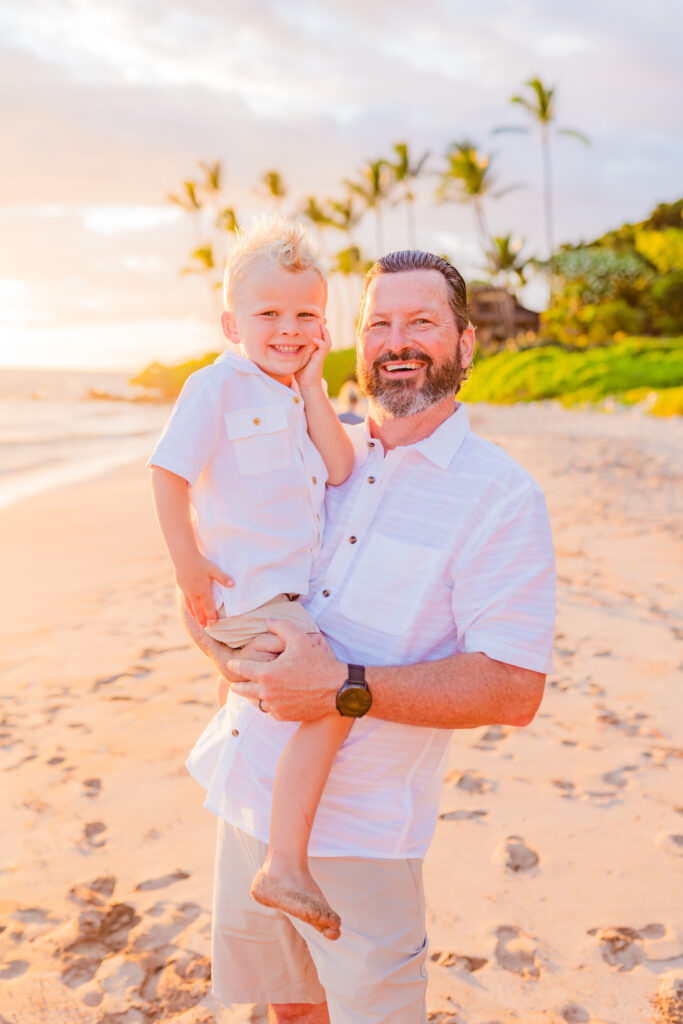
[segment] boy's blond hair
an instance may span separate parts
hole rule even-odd
[[[293,273],[315,269],[327,289],[325,273],[320,261],[317,247],[310,232],[301,224],[278,215],[258,217],[245,232],[238,233],[237,241],[226,260],[223,289],[225,308],[231,310],[236,288],[256,266],[277,266]]]

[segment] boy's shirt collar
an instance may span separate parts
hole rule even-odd
[[[292,380],[292,384],[290,388],[282,384],[263,371],[260,367],[245,355],[238,351],[233,352],[225,350],[216,358],[215,363],[226,363],[233,367],[236,371],[246,375],[257,376],[268,382],[278,389],[283,389],[288,392],[300,393],[296,379],[293,375]]]

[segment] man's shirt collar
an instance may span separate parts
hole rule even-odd
[[[463,403],[458,403],[454,413],[435,429],[431,435],[411,445],[398,446],[394,451],[399,452],[407,451],[416,452],[430,461],[439,468],[444,470],[448,468],[460,446],[470,432],[469,420]],[[373,439],[370,434],[369,421],[365,421],[364,428],[364,437],[367,446]]]

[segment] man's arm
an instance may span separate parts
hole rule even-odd
[[[389,721],[427,727],[454,729],[496,724],[522,726],[531,722],[541,701],[545,680],[545,675],[491,659],[482,653],[467,653],[421,664],[389,667],[367,667],[366,677],[373,701],[369,715]],[[254,701],[261,699],[265,710],[280,720],[309,720],[334,711],[336,694],[348,675],[346,665],[338,661],[322,638],[306,636],[289,623],[276,621],[269,624],[284,644],[284,652],[268,664],[250,660],[230,663],[231,672],[239,671],[248,682],[234,682],[234,691]]]

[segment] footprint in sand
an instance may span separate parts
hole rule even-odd
[[[202,909],[197,903],[187,902],[179,904],[168,901],[159,901],[147,910],[144,919],[138,923],[131,933],[129,940],[130,948],[137,952],[150,951],[161,949],[173,943],[177,935],[193,924],[203,913]]]
[[[628,972],[641,963],[644,957],[642,947],[637,941],[640,937],[637,930],[626,926],[595,929],[588,930],[588,935],[594,935],[600,940],[601,954],[606,963],[616,968],[621,973]]]
[[[23,975],[29,966],[29,962],[21,960],[9,960],[4,966],[0,966],[0,980],[11,980]]]
[[[660,831],[655,836],[654,840],[656,845],[661,849],[669,853],[679,856],[683,856],[683,834],[677,833],[672,833],[665,831]]]
[[[541,975],[540,963],[536,955],[537,951],[537,944],[535,940],[514,926],[502,926],[497,929],[496,934],[498,940],[495,951],[495,956],[498,964],[506,970],[519,975],[526,979],[536,979]]]
[[[495,725],[487,728],[485,732],[476,740],[478,741],[470,745],[475,749],[489,750],[494,749],[494,745],[500,741],[504,740],[511,731],[511,729],[500,725]]]
[[[590,1014],[582,1007],[575,1003],[571,1002],[562,1007],[559,1011],[561,1018],[568,1024],[587,1024],[591,1019]]]
[[[97,848],[103,847],[106,843],[106,839],[95,841],[96,837],[102,834],[108,828],[104,823],[98,821],[89,823],[84,826],[83,835],[81,842],[85,841],[89,846]]]
[[[76,902],[87,905],[91,905],[102,906],[113,894],[116,884],[116,878],[112,875],[107,876],[101,876],[90,882],[75,884],[69,891],[69,897]]]
[[[509,836],[495,847],[493,855],[494,861],[501,864],[508,871],[515,873],[529,871],[537,866],[539,862],[539,854],[525,843],[522,837],[516,836]]]
[[[616,967],[619,972],[626,973],[644,961],[657,963],[678,959],[683,953],[683,944],[676,930],[660,923],[652,923],[638,929],[625,926],[589,929],[588,934],[596,936],[600,941],[602,958],[611,966]]]
[[[38,907],[19,908],[13,912],[11,916],[23,923],[32,924],[43,924],[47,922],[50,914],[49,910]]]
[[[77,919],[69,921],[55,936],[54,955],[60,957],[62,964],[61,981],[71,989],[77,989],[92,982],[103,961],[110,958],[127,946],[130,931],[140,920],[132,906],[122,903],[112,903],[101,906],[90,905],[81,911]],[[82,996],[89,1005],[95,1005],[90,999],[92,992],[87,988]],[[87,887],[75,887],[92,893],[92,898],[99,900],[99,895]],[[103,889],[107,890],[108,886],[104,884]],[[82,895],[75,898],[81,901]]]
[[[455,820],[480,820],[488,816],[489,811],[482,809],[474,809],[470,810],[457,810],[443,813],[439,815],[439,820],[444,820],[448,821]]]
[[[552,785],[559,789],[562,797],[566,799],[571,799],[576,796],[575,785],[572,781],[560,779],[552,779]]]
[[[452,967],[472,973],[476,972],[485,966],[488,962],[487,958],[468,956],[445,951],[436,951],[430,955],[430,959],[439,966]]]
[[[176,949],[166,959],[161,970],[149,975],[140,989],[140,994],[145,1001],[152,1003],[156,1014],[155,1019],[165,1019],[173,1015],[182,1013],[194,1006],[206,995],[210,983],[211,967],[209,958],[201,956],[189,950]]]
[[[189,873],[177,868],[176,871],[163,876],[141,882],[135,887],[136,891],[146,891],[159,889],[167,887],[177,881],[180,881],[191,877]]]
[[[679,1024],[683,1019],[683,969],[677,969],[666,973],[660,976],[657,993],[654,999],[654,1005],[657,1015],[655,1019],[658,1024]]]
[[[83,781],[83,786],[85,791],[84,795],[88,797],[95,797],[99,796],[101,788],[101,781],[97,778],[90,778]]]
[[[496,789],[496,783],[483,777],[480,772],[473,770],[462,772],[452,772],[447,775],[445,781],[468,793],[482,795]]]
[[[603,774],[601,779],[609,785],[619,788],[623,788],[627,786],[630,780],[623,776],[628,773],[638,772],[639,768],[637,765],[626,765]]]

